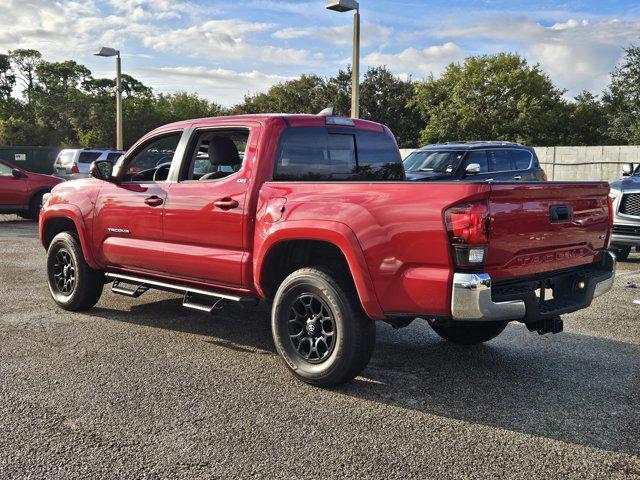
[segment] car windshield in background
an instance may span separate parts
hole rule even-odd
[[[102,152],[81,152],[79,156],[79,163],[90,163],[94,161],[99,157],[101,156]]]
[[[404,167],[407,172],[425,172],[448,173],[453,173],[458,167],[465,152],[461,151],[420,151],[411,153],[404,161]]]

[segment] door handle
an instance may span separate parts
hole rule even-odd
[[[231,198],[227,197],[225,197],[214,202],[215,207],[219,208],[223,210],[228,210],[239,207],[239,202]]]
[[[488,178],[484,180],[487,182],[491,182],[495,180],[492,178]]]
[[[145,204],[146,204],[153,207],[159,206],[163,204],[163,199],[155,195],[152,195],[144,200]]]
[[[517,175],[513,177],[515,179],[513,180],[519,181],[523,178],[519,175]]]

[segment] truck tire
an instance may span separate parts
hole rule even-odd
[[[473,345],[486,342],[500,335],[509,322],[500,322],[498,323],[479,325],[458,325],[454,324],[446,325],[442,325],[432,324],[431,326],[438,335],[449,342],[465,345]]]
[[[623,261],[627,260],[631,252],[631,246],[626,246],[622,247],[615,247],[611,249],[616,256],[617,261]]]
[[[366,316],[359,301],[351,279],[343,275],[314,268],[303,268],[292,273],[282,282],[275,296],[272,309],[272,332],[275,345],[285,365],[298,379],[315,386],[328,387],[349,381],[356,377],[368,364],[375,345],[375,322]]]
[[[80,311],[89,309],[97,303],[102,293],[104,282],[104,273],[93,269],[86,263],[79,240],[73,233],[63,232],[55,236],[48,248],[47,255],[47,272],[49,289],[54,300],[63,309],[71,311]]]

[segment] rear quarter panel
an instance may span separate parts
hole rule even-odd
[[[435,184],[396,182],[363,183],[329,182],[325,183],[287,182],[266,182],[262,188],[259,197],[254,246],[256,252],[260,252],[262,244],[277,232],[302,225],[310,225],[307,229],[298,229],[296,235],[315,240],[313,223],[332,222],[342,225],[354,233],[363,256],[363,265],[381,310],[388,316],[405,313],[422,313],[434,315],[450,315],[449,303],[452,266],[449,243],[443,220],[443,211],[453,204],[488,198],[489,185],[465,183]],[[278,221],[269,224],[268,201],[275,198],[286,199],[285,210]],[[366,309],[369,315],[376,318],[372,311]],[[359,288],[361,300],[363,295]]]

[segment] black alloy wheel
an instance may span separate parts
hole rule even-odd
[[[289,313],[289,338],[295,350],[305,361],[315,364],[321,363],[329,357],[333,351],[336,343],[336,328],[334,315],[323,299],[312,293],[303,293],[291,305]]]
[[[72,255],[65,249],[61,249],[56,252],[55,262],[52,271],[54,283],[53,284],[57,289],[59,293],[65,296],[68,296],[72,294],[76,283],[76,266]]]

